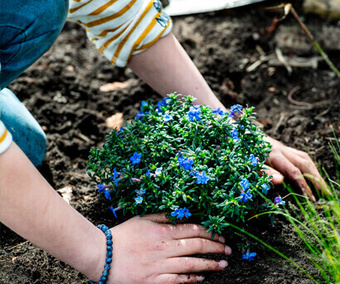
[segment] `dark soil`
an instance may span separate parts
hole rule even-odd
[[[267,33],[275,15],[264,11],[259,4],[226,11],[174,18],[174,32],[219,98],[227,107],[237,103],[256,107],[258,118],[267,134],[295,148],[307,151],[331,176],[335,177],[335,167],[329,144],[334,138],[331,126],[340,137],[340,83],[323,61],[319,61],[316,69],[309,67],[292,67],[291,73],[276,60],[266,61],[250,72],[246,69],[263,56],[274,54],[276,48],[293,60],[295,55],[310,60],[319,56],[317,52],[309,42],[292,17],[280,23],[272,33]],[[71,205],[95,224],[104,223],[112,227],[116,222],[97,194],[95,184],[91,183],[85,171],[89,148],[102,145],[109,130],[105,124],[105,119],[121,111],[126,119],[132,118],[139,110],[141,102],[150,98],[157,103],[161,98],[129,70],[112,66],[94,47],[86,38],[84,29],[68,22],[54,46],[44,56],[13,83],[9,86],[37,119],[47,133],[48,149],[44,163],[39,169],[56,190],[69,186],[74,190]],[[39,249],[2,225],[0,239],[0,283],[88,283],[83,275]],[[274,253],[267,249],[259,247],[255,261],[249,263],[240,261],[241,254],[234,248],[235,253],[228,258],[229,266],[224,272],[206,274],[206,283],[312,283],[307,277],[287,265]],[[257,235],[262,239],[298,263],[317,279],[319,273],[309,262],[300,240],[294,234],[292,228],[285,220],[277,219],[274,226],[264,226]],[[303,15],[306,24],[334,63],[340,69],[340,24],[309,15]],[[129,87],[111,92],[101,92],[99,88],[106,83],[131,81]],[[298,3],[297,10],[301,13]]]

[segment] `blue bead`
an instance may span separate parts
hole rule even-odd
[[[104,269],[108,271],[111,267],[110,264],[105,264],[104,267]]]
[[[112,238],[112,234],[108,227],[104,224],[96,226],[100,229],[105,233],[107,241],[107,252],[106,256],[107,256],[106,260],[106,264],[104,265],[104,269],[102,273],[102,275],[99,281],[98,282],[94,282],[90,280],[89,279],[89,284],[105,284],[108,276],[109,275],[109,271],[111,267],[109,263],[113,262],[112,261],[112,250],[113,252],[112,243],[113,245]]]
[[[112,246],[107,246],[107,251],[112,251],[113,250]]]

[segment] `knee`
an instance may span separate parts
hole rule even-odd
[[[9,89],[5,89],[0,92],[0,106],[1,120],[5,125],[8,130],[12,134],[13,140],[32,162],[36,166],[40,165],[44,158],[46,150],[46,135],[38,123],[26,108]]]
[[[5,87],[21,74],[25,70],[45,53],[52,45],[61,31],[66,20],[68,9],[68,0],[57,1],[53,0],[39,1],[34,0],[32,1],[0,1],[0,51],[1,73],[1,80],[0,85],[1,89]]]

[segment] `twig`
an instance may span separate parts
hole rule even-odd
[[[29,242],[27,241],[24,242],[19,244],[18,244],[8,249],[9,250],[11,250],[17,247],[25,244]]]
[[[308,38],[320,54],[325,61],[337,76],[338,77],[340,78],[340,72],[332,62],[327,55],[316,41],[308,29],[305,25],[301,20],[298,15],[291,3],[286,3],[288,4],[283,4],[273,7],[266,8],[269,10],[274,10],[283,9],[284,11],[284,15],[279,19],[276,21],[280,21],[284,20],[289,13],[290,12],[294,17],[300,26],[301,28],[305,33]]]
[[[291,74],[293,70],[292,68],[286,60],[283,55],[281,50],[278,48],[276,48],[275,51],[277,58],[282,65],[284,65],[287,70],[289,74]]]
[[[310,109],[317,106],[327,104],[333,102],[330,100],[325,100],[313,103],[309,103],[305,102],[297,101],[292,97],[300,88],[301,87],[297,86],[290,91],[288,95],[288,99],[291,103],[295,105],[307,107],[309,109]]]
[[[317,119],[328,113],[331,109],[332,108],[327,108],[327,109],[320,113],[321,114],[316,115],[314,119]]]
[[[294,8],[290,3],[290,11],[294,17],[297,21],[300,26],[307,36],[308,38],[312,43],[321,55],[322,57],[329,66],[340,79],[340,72],[335,66],[329,58],[328,56],[319,45],[315,40],[307,28],[304,24],[300,19]]]
[[[297,86],[295,87],[290,91],[288,95],[288,99],[291,103],[296,105],[303,106],[311,107],[311,104],[306,102],[302,102],[294,100],[292,96],[298,91],[301,89],[300,86]]]
[[[279,128],[286,117],[287,115],[288,114],[284,112],[280,114],[280,117],[278,122],[274,128],[273,131],[275,134]]]

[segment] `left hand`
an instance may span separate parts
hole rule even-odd
[[[318,191],[322,194],[331,195],[326,184],[312,160],[307,153],[295,149],[287,146],[276,140],[267,136],[265,139],[267,141],[272,145],[272,149],[267,164],[272,167],[264,171],[273,177],[272,181],[274,185],[278,185],[282,183],[285,175],[298,186],[302,192],[308,196],[312,201],[316,201],[315,197],[311,189],[308,185],[305,178],[306,176],[313,176],[309,180],[313,183]]]

